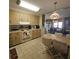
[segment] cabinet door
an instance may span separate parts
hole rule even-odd
[[[37,23],[36,16],[33,16],[33,25],[36,25]]]
[[[36,24],[36,18],[37,17],[33,16],[33,22],[35,26]]]
[[[13,46],[13,36],[10,32],[9,37],[9,46]]]
[[[30,23],[33,25],[38,25],[39,23],[39,17],[34,15],[31,15],[30,18]]]
[[[28,23],[29,21],[30,23],[30,15],[28,13],[26,17],[28,18],[26,18]]]
[[[37,16],[35,16],[35,25],[39,25],[39,17]]]
[[[31,14],[30,16],[30,24],[33,25],[34,25],[34,18]]]
[[[10,19],[9,17],[10,21],[10,24],[15,25],[17,25],[19,21],[19,14],[18,13],[10,12]]]
[[[36,33],[33,29],[32,32],[32,39],[36,38]]]
[[[40,37],[41,36],[41,32],[40,29],[37,29],[37,37]]]
[[[9,36],[9,44],[10,46],[14,46],[15,44],[15,34],[14,33],[10,33]]]
[[[13,46],[17,44],[22,43],[22,33],[20,32],[13,32],[15,33],[10,33],[10,39],[9,37],[10,42],[10,46]]]

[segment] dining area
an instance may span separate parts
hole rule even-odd
[[[54,56],[55,59],[57,58],[58,59],[68,59],[69,57],[70,50],[69,52],[70,48],[70,37],[68,33],[66,36],[61,35],[63,34],[61,33],[51,34],[49,33],[42,36],[42,42],[46,47],[49,54]]]

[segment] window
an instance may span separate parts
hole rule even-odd
[[[54,22],[54,28],[57,28],[58,25],[57,22]]]
[[[58,28],[62,28],[62,22],[58,22]]]
[[[55,21],[53,24],[53,27],[56,28],[62,28],[63,22],[59,22]]]

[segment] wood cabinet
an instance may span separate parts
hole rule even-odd
[[[31,25],[39,25],[39,16],[37,15],[29,14],[16,11],[10,10],[9,18],[10,16],[9,20],[9,24],[14,25],[18,25],[20,21],[25,22],[30,22]]]
[[[14,25],[17,24],[15,25],[19,24],[19,14],[18,13],[10,12],[9,22],[10,21],[9,23],[12,25]]]
[[[39,25],[39,17],[38,16],[34,16],[34,25]]]
[[[30,15],[30,24],[33,25],[34,23],[34,19],[33,15]]]
[[[39,16],[33,15],[34,16],[30,16],[30,21],[32,25],[39,25]]]
[[[13,32],[9,34],[10,38],[9,36],[9,45],[12,46],[16,45],[22,42],[22,33],[20,32]]]
[[[19,21],[25,22],[29,22],[30,18],[29,19],[29,15],[21,13],[20,12],[20,16]]]
[[[33,29],[31,32],[32,39],[34,39],[41,36],[41,29]]]

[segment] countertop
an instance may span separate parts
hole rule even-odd
[[[25,29],[18,29],[20,30],[10,31],[9,32],[9,33],[18,32],[30,31],[35,30],[41,30],[39,29],[27,29],[29,30]]]

